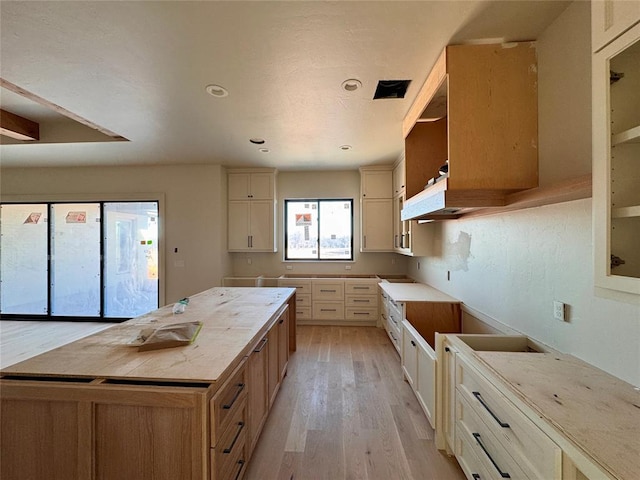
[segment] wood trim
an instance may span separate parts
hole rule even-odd
[[[0,134],[19,140],[32,141],[40,139],[39,128],[39,124],[33,121],[10,112],[0,109]]]
[[[110,137],[114,140],[123,141],[128,141],[128,139],[94,123],[68,110],[14,84],[0,77],[0,87],[5,88],[25,98],[52,110],[77,122],[100,132]]]

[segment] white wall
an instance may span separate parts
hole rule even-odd
[[[344,171],[280,171],[277,176],[277,231],[278,253],[232,253],[233,262],[233,274],[237,276],[252,276],[259,275],[276,276],[287,273],[368,274],[401,274],[405,272],[407,264],[406,257],[391,253],[360,253],[360,175],[358,170],[346,170]],[[284,200],[296,198],[354,198],[354,262],[284,262],[284,243],[283,222]],[[291,271],[286,269],[287,265],[292,267]],[[350,266],[351,270],[346,270],[344,266]]]
[[[637,296],[610,293],[594,288],[593,273],[592,211],[589,199],[487,217],[431,224],[433,239],[432,256],[411,260],[408,273],[460,299],[472,308],[561,351],[572,354],[635,385],[640,385],[640,300]],[[539,83],[539,137],[540,185],[549,185],[558,180],[591,172],[590,2],[574,2],[544,33],[538,41]],[[563,323],[553,318],[552,300],[559,300],[569,305],[569,322]],[[451,271],[451,280],[447,282],[447,271]]]
[[[2,169],[0,180],[0,190],[2,201],[19,199],[35,201],[60,200],[64,198],[73,201],[102,198],[106,200],[129,199],[131,195],[161,193],[164,199],[164,237],[161,244],[165,257],[164,273],[165,289],[165,303],[171,303],[179,299],[221,284],[221,279],[231,273],[230,257],[226,252],[226,177],[221,166],[209,166],[115,167]]]

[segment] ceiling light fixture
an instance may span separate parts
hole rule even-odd
[[[229,92],[223,87],[219,85],[211,84],[212,85],[207,85],[205,88],[206,92],[215,97],[221,98],[229,95]]]
[[[250,138],[250,140],[249,140],[252,144],[261,145],[265,143],[265,140],[261,138],[253,137],[255,138]]]
[[[356,79],[348,79],[343,82],[342,83],[342,87],[345,91],[352,92],[357,90],[362,87],[362,84],[360,80]]]
[[[346,145],[341,145],[340,148],[341,150],[346,151],[353,149],[351,145],[348,145],[344,144]]]
[[[267,148],[261,148],[258,150],[262,153],[268,153],[271,151]]]

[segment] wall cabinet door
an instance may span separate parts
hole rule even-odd
[[[395,167],[392,173],[393,193],[394,196],[399,195],[405,192],[405,186],[406,184],[405,177],[406,179],[405,161],[403,158]]]
[[[274,188],[275,178],[274,173],[256,172],[258,173],[229,173],[228,178],[228,200],[245,200],[249,199],[258,200],[274,199]]]
[[[371,170],[361,169],[361,197],[369,199],[387,199],[392,197],[392,170]]]
[[[274,226],[274,206],[273,202],[269,200],[259,201],[245,201],[232,201],[228,203],[228,251],[275,251]]]
[[[393,199],[362,199],[362,212],[361,216],[362,224],[362,230],[361,251],[393,251]]]
[[[592,16],[592,48],[594,52],[598,51],[632,26],[640,21],[640,3],[636,0],[593,0],[591,4]]]
[[[248,413],[249,451],[252,452],[258,438],[267,415],[269,398],[268,395],[268,338],[265,336],[254,349],[249,357],[247,366],[248,384]]]

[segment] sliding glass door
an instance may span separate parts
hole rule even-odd
[[[158,262],[158,202],[90,202],[85,203],[17,204],[2,204],[0,212],[0,312],[4,317],[67,319],[125,319],[140,315],[158,308],[159,295]]]

